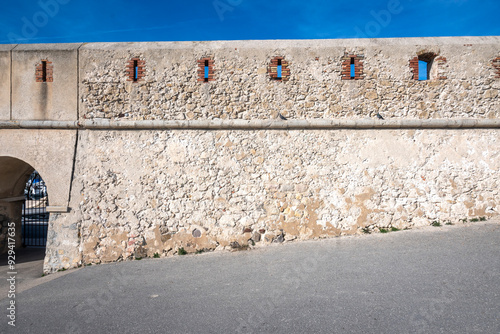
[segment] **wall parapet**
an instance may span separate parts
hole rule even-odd
[[[0,120],[85,120],[92,119],[143,120],[268,119],[276,116],[278,112],[290,119],[325,119],[363,118],[383,110],[385,118],[425,119],[444,118],[500,118],[499,103],[500,82],[498,72],[500,36],[479,37],[309,40],[172,42],[5,45],[0,48],[0,65],[11,71],[4,71],[0,83]],[[427,57],[429,72],[428,80],[416,80],[417,69],[408,69],[408,62],[417,56],[434,55],[436,59]],[[270,72],[277,76],[280,67],[282,80],[269,80]],[[211,85],[199,85],[206,79]],[[355,72],[351,80],[351,66]],[[213,64],[217,64],[217,76]]]
[[[490,128],[500,128],[500,119],[467,119],[396,119],[392,120],[352,119],[341,119],[325,120],[321,119],[301,120],[290,120],[286,121],[278,120],[196,120],[189,121],[163,120],[111,120],[103,119],[99,120],[71,121],[0,121],[0,129],[59,129],[106,130],[172,130],[177,129],[225,130],[240,129],[259,130],[280,129],[284,130],[299,129],[459,129]]]

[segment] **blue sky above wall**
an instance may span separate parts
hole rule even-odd
[[[103,0],[99,1],[65,0],[44,0],[36,1],[19,0],[3,2],[0,14],[0,43],[32,43],[158,41],[281,39],[366,38],[433,36],[475,36],[500,35],[500,24],[498,20],[500,0],[368,0],[346,1],[302,0],[280,1],[258,0],[193,0],[159,1]]]

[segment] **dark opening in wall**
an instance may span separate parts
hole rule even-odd
[[[204,82],[208,82],[209,76],[209,64],[208,60],[205,60],[204,77]]]
[[[47,188],[45,183],[37,171],[33,171],[25,185],[24,192],[25,199],[22,210],[22,230],[21,228],[23,244],[24,247],[44,247],[46,246],[49,221],[49,214],[45,208],[49,205],[49,201],[47,193]]]
[[[364,78],[363,65],[363,61],[364,57],[363,55],[349,54],[346,52],[342,58],[342,73],[341,71],[342,80],[359,80]]]
[[[351,79],[354,79],[355,77],[355,64],[354,59],[356,58],[352,57],[351,58],[350,69],[350,73]]]
[[[133,80],[135,83],[138,79],[138,61],[136,60],[134,60],[134,75]]]
[[[137,57],[131,59],[128,63],[126,67],[126,71],[125,71],[128,78],[127,81],[131,81],[135,83],[136,83],[142,80],[145,76],[145,61]]]
[[[196,81],[207,83],[215,80],[215,76],[214,61],[211,57],[204,57],[198,60],[198,80]]]
[[[52,62],[48,61],[49,60],[43,59],[36,67],[36,71],[35,75],[36,79],[36,82],[53,82],[53,69]]]
[[[47,80],[47,63],[46,61],[42,61],[42,82],[46,82]]]

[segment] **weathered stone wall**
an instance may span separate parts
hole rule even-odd
[[[10,109],[11,89],[11,73],[10,69],[11,65],[11,50],[13,47],[9,45],[0,45],[0,65],[3,70],[0,73],[0,120],[10,119],[10,115],[11,111]]]
[[[204,249],[221,249],[286,240],[333,236],[358,233],[365,227],[406,227],[426,225],[435,220],[458,222],[461,218],[495,215],[500,201],[498,131],[484,130],[451,130],[279,131],[85,131],[80,133],[73,208],[80,214],[83,261],[87,263],[175,253],[181,246],[189,252]]]
[[[14,158],[41,172],[48,186],[51,214],[44,271],[49,272],[82,264],[115,261],[137,257],[175,254],[181,247],[188,251],[248,247],[287,240],[329,237],[391,226],[401,228],[475,217],[487,217],[499,214],[499,123],[485,121],[500,117],[498,61],[500,54],[500,37],[463,37],[455,38],[294,41],[243,41],[0,46],[0,64],[12,71],[0,73],[0,202],[0,215],[20,222],[8,200],[22,195],[23,172],[14,166]],[[359,120],[372,117],[378,123],[377,112],[390,119],[376,124],[397,126],[409,120],[414,129],[365,129],[377,126],[368,119],[363,130],[313,127],[294,120]],[[245,129],[216,129],[218,122],[209,130],[186,120],[234,120],[257,120]],[[122,120],[154,120],[176,120],[177,131],[164,125],[151,131],[152,123],[141,122],[135,130],[116,130]],[[435,55],[430,81],[415,81],[419,55]],[[302,129],[268,129],[269,124],[258,120],[277,119],[279,112]],[[290,71],[286,81],[272,80],[270,74],[278,65],[268,66],[279,56]],[[53,81],[40,82],[40,61],[50,62]],[[467,124],[469,129],[437,128],[445,123],[428,119],[457,119],[457,124]],[[351,81],[347,56],[353,57],[364,66]],[[203,82],[203,59],[210,59],[210,82]],[[464,118],[484,121],[474,129],[470,128]],[[136,61],[140,66],[136,79],[133,69]],[[118,121],[107,124],[102,118]]]
[[[500,115],[498,97],[500,86],[492,61],[499,56],[499,37],[478,38],[434,38],[366,40],[282,41],[249,41],[174,43],[87,44],[80,48],[80,114],[81,118],[166,119],[264,119],[275,118],[279,112],[292,119],[329,118],[356,118],[373,117],[378,111],[387,118],[495,118]],[[413,81],[409,61],[425,51],[436,54],[430,81]],[[342,59],[345,54],[363,55],[363,80],[342,80]],[[271,58],[282,55],[289,64],[291,75],[288,81],[272,81],[267,71]],[[198,60],[206,56],[214,58],[215,80],[208,83],[198,82]],[[133,56],[145,61],[145,78],[135,83],[127,80],[126,66]]]

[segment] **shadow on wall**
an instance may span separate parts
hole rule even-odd
[[[25,201],[25,190],[27,182],[34,170],[32,166],[25,162],[16,158],[5,156],[0,156],[0,254],[7,252],[10,246],[15,243],[15,248],[20,248],[22,245],[22,219],[23,205]]]

